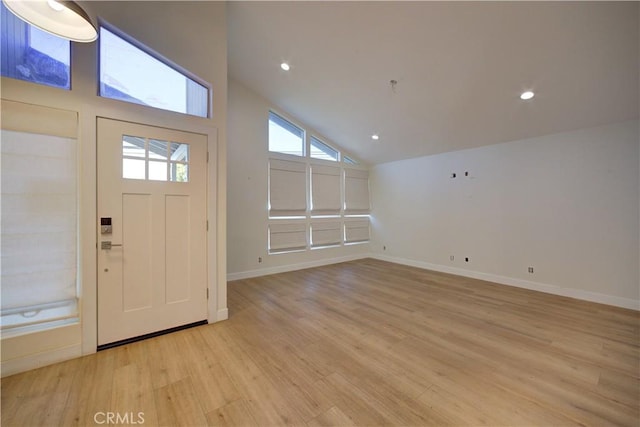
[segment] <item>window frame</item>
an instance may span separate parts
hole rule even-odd
[[[345,165],[346,164],[354,166],[359,165],[360,163],[349,156],[343,155],[342,157],[342,161]]]
[[[267,127],[267,150],[270,156],[284,156],[291,159],[304,159],[309,157],[308,136],[309,134],[304,127],[297,124],[295,120],[291,120],[287,115],[284,115],[272,109],[268,111],[267,126],[268,127],[271,120],[271,116],[273,115],[301,131],[302,135],[302,140],[301,155],[287,153],[279,151],[272,151],[270,148],[270,140],[269,131]]]
[[[324,160],[329,162],[333,162],[340,163],[341,161],[342,155],[341,151],[335,148],[316,135],[312,134],[309,139],[309,158],[316,160]],[[313,144],[314,140],[319,144],[326,147],[330,150],[333,150],[336,154],[336,159],[325,159],[318,157],[313,156],[311,151],[311,147]],[[327,155],[329,155],[321,149],[316,146],[315,147]]]
[[[122,163],[122,179],[138,181],[152,181],[170,183],[188,184],[190,181],[189,177],[190,155],[190,145],[189,143],[158,139],[133,135],[124,134],[121,141],[122,145],[121,159]],[[125,176],[125,160],[144,161],[144,177]],[[131,144],[137,146],[137,145],[126,138],[139,139],[143,141],[142,147],[137,147],[144,151],[144,156],[138,156],[129,154],[125,154],[125,143]],[[153,163],[165,163],[167,173],[165,179],[160,179],[152,178],[150,170]],[[152,142],[166,144],[166,157],[162,159],[151,158],[151,146]],[[186,146],[187,160],[176,160],[172,159],[171,146],[174,144],[179,145],[179,150]],[[171,168],[178,165],[182,165],[186,167],[186,180],[182,181],[177,179],[172,179]]]
[[[99,38],[97,42],[97,60],[96,77],[97,85],[96,89],[98,97],[115,101],[124,102],[145,107],[168,112],[206,119],[211,119],[213,116],[213,89],[212,84],[206,81],[168,58],[102,18],[98,16],[98,30]],[[127,101],[120,99],[103,96],[101,94],[101,83],[102,55],[102,46],[100,42],[100,32],[103,27],[105,29],[126,42],[191,80],[207,89],[207,116],[201,116],[157,107],[150,105],[145,105]]]

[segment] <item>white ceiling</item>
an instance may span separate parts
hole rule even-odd
[[[638,118],[640,93],[639,50],[639,2],[231,2],[227,5],[229,74],[359,158],[372,164],[492,144]],[[530,89],[536,91],[535,99],[526,102],[519,99],[520,92]],[[283,61],[289,61],[292,70],[284,73],[278,65]],[[378,142],[369,138],[373,132],[381,134]],[[389,82],[393,79],[398,81],[394,93]]]

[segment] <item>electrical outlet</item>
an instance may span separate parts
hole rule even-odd
[[[528,272],[530,273],[534,273],[534,268],[532,267],[528,267]]]
[[[258,263],[261,263],[262,261],[262,257],[258,257]]]
[[[452,173],[451,176],[451,178],[456,178],[456,173]]]
[[[465,257],[465,262],[469,262],[469,257]]]
[[[454,257],[455,259],[454,255],[450,255],[450,261],[454,261]]]

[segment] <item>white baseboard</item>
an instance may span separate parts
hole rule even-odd
[[[371,258],[425,269],[493,282],[500,284],[522,288],[567,297],[640,311],[640,301],[582,290],[562,287],[520,279],[486,273],[478,272],[447,266],[420,261],[394,257],[377,254],[370,254]]]
[[[227,320],[229,316],[228,308],[223,308],[225,309],[220,309],[217,311],[216,318],[216,322],[220,321]]]
[[[321,266],[360,259],[370,258],[441,272],[488,281],[500,284],[522,288],[567,297],[640,311],[640,301],[632,299],[614,296],[572,288],[568,288],[521,279],[473,271],[420,261],[369,253],[295,264],[228,274],[227,281],[238,280]]]
[[[53,350],[39,353],[19,358],[0,362],[0,367],[1,377],[4,377],[34,369],[56,363],[80,357],[82,356],[82,351],[81,344],[79,343],[74,345]]]
[[[229,273],[227,276],[227,281],[232,281],[280,273],[316,267],[361,259],[370,257],[370,254],[366,253],[360,253],[362,254],[351,255],[342,257],[326,259],[295,264],[273,267],[253,270],[235,273]]]

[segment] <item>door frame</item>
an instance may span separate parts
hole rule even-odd
[[[212,323],[228,319],[226,276],[226,155],[225,144],[218,141],[219,135],[218,128],[211,126],[209,119],[198,118],[159,110],[150,114],[149,109],[132,104],[108,100],[106,107],[94,107],[86,105],[80,110],[79,139],[82,145],[80,172],[83,182],[80,186],[83,214],[80,226],[79,245],[84,254],[79,289],[82,332],[82,355],[95,353],[97,349],[98,318],[97,313],[98,242],[97,181],[97,123],[99,118],[115,120],[194,133],[204,134],[207,138],[207,150],[209,154],[209,161],[207,167],[207,219],[209,223],[207,234],[207,286],[209,297],[207,304],[207,322]]]

